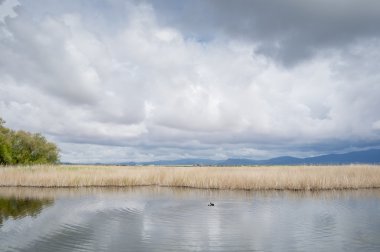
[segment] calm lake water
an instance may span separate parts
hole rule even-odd
[[[124,189],[56,189],[0,188],[0,251],[181,251],[380,251],[380,190],[334,191],[309,192],[265,191],[237,191],[182,189],[151,187],[137,187]],[[215,207],[208,207],[209,201],[215,202]]]

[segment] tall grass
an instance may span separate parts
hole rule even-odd
[[[0,186],[58,187],[119,186],[145,186],[149,185],[214,189],[256,189],[303,190],[338,189],[380,188],[380,166],[370,165],[324,166],[279,166],[257,167],[182,167],[136,166],[132,167],[114,166],[53,166],[44,165],[40,166],[13,167],[0,167]]]

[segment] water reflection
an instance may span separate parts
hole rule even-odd
[[[0,189],[0,195],[9,197],[44,198],[48,197],[54,199],[54,203],[33,218],[8,219],[0,229],[0,251],[225,251],[380,251],[380,190],[333,191],[305,192],[283,191],[234,191],[162,188],[163,187],[135,187],[130,188],[40,189],[21,188],[15,189]],[[208,207],[209,200],[216,203],[214,207]]]
[[[27,216],[31,216],[35,217],[41,212],[43,208],[49,206],[53,204],[53,200],[45,199],[41,199],[23,198],[21,199],[13,197],[9,198],[5,198],[0,196],[0,228],[4,221],[11,217],[14,219],[18,219]]]

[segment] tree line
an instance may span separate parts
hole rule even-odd
[[[53,164],[59,162],[59,150],[57,146],[53,143],[47,141],[45,137],[40,134],[39,133],[35,134],[20,130],[21,131],[15,131],[8,128],[4,127],[5,121],[0,117],[0,165],[14,165],[23,164],[27,165],[36,164]]]

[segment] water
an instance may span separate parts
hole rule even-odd
[[[56,189],[0,188],[0,251],[184,251],[380,251],[380,190],[335,191],[311,192],[263,191],[230,191],[162,188],[156,187],[138,187],[125,189]],[[212,207],[207,206],[210,201],[216,204]]]

